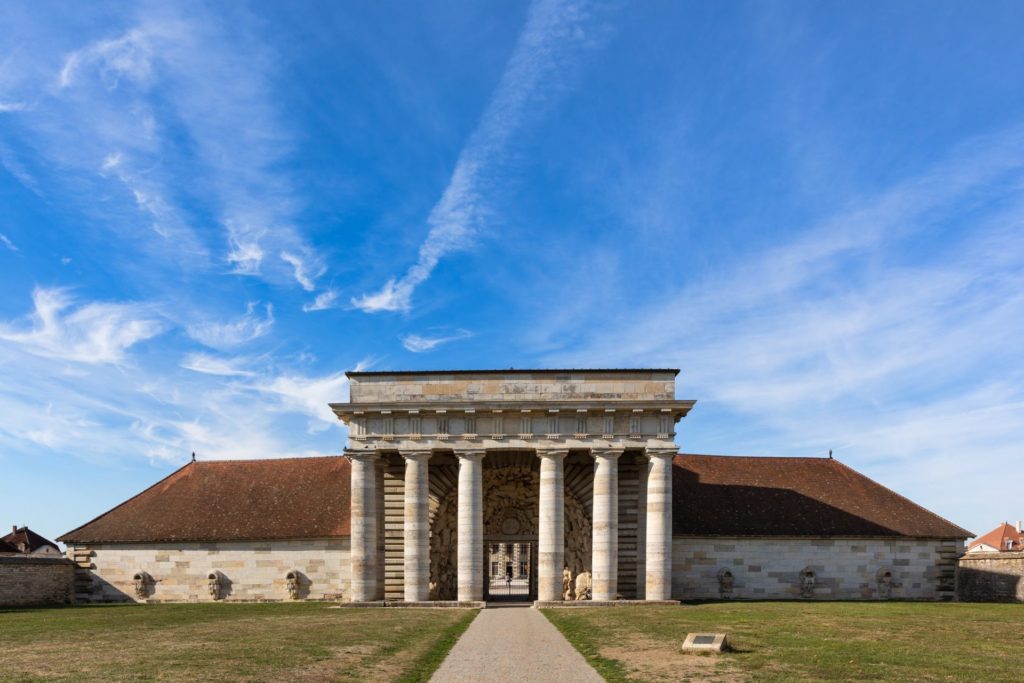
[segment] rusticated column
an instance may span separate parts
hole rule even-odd
[[[593,487],[592,594],[593,601],[606,601],[616,599],[617,589],[618,555],[618,459],[622,453],[622,449],[594,449],[595,467]]]
[[[374,600],[377,595],[377,546],[376,481],[378,452],[346,451],[351,464],[350,543],[350,565],[351,569],[350,600],[354,602],[365,602]]]
[[[538,600],[543,601],[553,601],[562,600],[562,576],[564,561],[564,459],[569,450],[544,450],[537,453],[540,458],[538,550]]]
[[[459,601],[483,601],[483,513],[482,490],[482,460],[485,454],[483,450],[457,452],[459,463],[458,487],[457,540],[457,597]]]
[[[429,600],[429,526],[428,513],[429,509],[428,466],[430,452],[402,452],[405,462],[404,505],[404,599],[408,602],[420,602]]]
[[[672,478],[673,459],[676,454],[676,449],[648,449],[646,454],[649,459],[649,465],[647,487],[646,532],[646,581],[645,600],[667,600],[671,598],[672,586]]]
[[[637,458],[638,466],[637,509],[636,544],[636,599],[641,600],[645,599],[646,591],[646,531],[648,475],[650,464],[646,457],[641,456]]]

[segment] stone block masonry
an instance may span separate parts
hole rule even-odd
[[[977,552],[965,555],[959,558],[957,574],[957,596],[962,601],[1024,602],[1024,552]]]
[[[74,564],[64,558],[41,558],[26,556],[2,556],[0,560],[0,607],[57,604],[65,604],[71,602],[74,573]]]
[[[896,538],[803,538],[674,537],[672,598],[681,600],[722,598],[752,600],[781,599],[858,600],[884,599],[951,600],[955,597],[956,558],[964,551],[962,542],[954,540]],[[806,569],[810,575],[801,578]]]
[[[75,545],[68,552],[78,566],[75,589],[77,602],[134,602],[280,601],[292,599],[288,584],[288,572],[297,572],[297,599],[322,600],[347,599],[350,588],[349,538],[330,539],[218,542],[196,542],[137,544],[122,543],[114,544]],[[136,591],[135,575],[145,573],[145,583],[141,596]],[[216,598],[210,586],[211,572],[221,576]]]

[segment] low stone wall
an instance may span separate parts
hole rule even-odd
[[[932,539],[794,538],[773,538],[675,537],[673,544],[673,599],[680,599],[854,599],[890,599],[953,600],[955,595],[956,558],[964,549],[961,541]],[[727,571],[731,576],[720,579]],[[723,590],[730,581],[731,589]]]
[[[81,602],[108,602],[129,601],[154,602],[259,601],[291,600],[287,574],[296,571],[296,599],[326,600],[341,599],[348,594],[350,578],[349,538],[280,541],[221,542],[162,544],[111,544],[77,545],[68,549],[79,568],[76,578],[76,599]],[[135,574],[145,572],[141,594],[136,592]],[[214,597],[209,578],[211,573],[217,574],[219,586]]]
[[[959,558],[957,574],[957,596],[962,601],[975,601],[1024,602],[1024,552],[978,552],[964,555]]]
[[[61,558],[43,558],[27,556],[0,556],[0,606],[21,606],[51,604],[62,604],[71,602],[74,565],[68,560]]]

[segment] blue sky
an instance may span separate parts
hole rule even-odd
[[[55,536],[95,516],[182,465],[193,450],[206,459],[339,453],[346,437],[325,404],[347,398],[346,369],[679,366],[678,397],[699,400],[677,437],[684,452],[836,457],[979,534],[1023,513],[1019,475],[1024,435],[1024,166],[1023,11],[1018,3],[599,2],[528,3],[3,3],[0,7],[0,296],[0,520]]]

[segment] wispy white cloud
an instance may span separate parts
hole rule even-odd
[[[272,81],[279,63],[244,14],[203,8],[147,5],[134,20],[122,13],[123,24],[105,35],[80,38],[32,24],[23,27],[36,32],[35,48],[22,50],[9,67],[8,89],[16,101],[33,101],[32,109],[16,114],[10,140],[18,140],[18,156],[35,155],[42,166],[61,169],[45,180],[58,183],[64,198],[76,198],[96,222],[118,234],[120,249],[140,249],[151,262],[172,268],[216,272],[216,264],[226,265],[226,273],[259,277],[276,284],[296,282],[309,291],[324,265],[295,226],[294,216],[303,199],[282,166],[293,146],[289,130],[274,94]],[[32,180],[11,150],[0,143],[0,161],[28,185]],[[223,226],[219,238],[200,229],[211,220]],[[296,258],[289,261],[264,257],[284,252]],[[139,216],[145,217],[151,231],[139,231]],[[52,68],[57,50],[65,50],[57,69]],[[39,78],[49,68],[49,79]]]
[[[122,362],[128,349],[138,343],[156,336],[166,328],[164,322],[148,308],[140,304],[93,302],[76,306],[74,300],[66,290],[38,288],[33,292],[34,312],[28,317],[28,324],[0,324],[0,339],[18,346],[29,353],[44,357],[90,364]]]
[[[302,310],[305,312],[310,312],[326,310],[335,305],[339,296],[338,290],[328,289],[317,295],[313,301],[303,305]]]
[[[427,218],[428,233],[419,250],[417,261],[400,277],[389,279],[379,291],[364,294],[351,300],[355,307],[368,313],[409,310],[415,289],[427,280],[445,255],[469,246],[494,218],[488,197],[498,174],[507,161],[510,139],[521,130],[531,115],[558,92],[582,49],[594,43],[596,33],[590,23],[590,8],[587,2],[554,0],[535,0],[529,8],[527,20],[501,78],[481,118],[460,154],[447,186]]]
[[[307,291],[311,292],[315,290],[316,286],[314,280],[318,277],[323,274],[323,267],[319,266],[311,271],[310,260],[289,252],[285,251],[280,254],[281,259],[292,266],[295,280]]]
[[[154,47],[153,42],[154,38],[165,36],[172,37],[180,27],[164,25],[133,28],[117,38],[97,41],[68,55],[58,76],[58,87],[63,88],[70,86],[83,67],[95,66],[105,85],[111,89],[115,89],[123,78],[139,83],[145,83],[151,80]]]
[[[17,252],[19,251],[16,245],[5,235],[0,232],[0,242],[9,250],[13,252]]]
[[[205,374],[228,377],[240,377],[253,376],[255,372],[238,367],[244,363],[244,359],[218,357],[203,353],[191,353],[182,360],[181,367],[186,369]]]
[[[449,342],[465,339],[473,336],[472,332],[460,329],[449,335],[441,336],[424,336],[416,334],[409,334],[400,338],[404,347],[409,351],[416,353],[429,351]]]
[[[0,138],[0,165],[24,186],[41,197],[43,194],[38,181],[27,169],[20,159],[8,145],[4,144],[2,138]]]
[[[0,101],[0,113],[25,111],[29,109],[29,104],[22,102],[10,102]]]
[[[260,245],[262,233],[253,231],[249,229],[240,229],[234,221],[228,220],[226,224],[228,229],[229,251],[225,260],[231,265],[233,273],[241,275],[258,275],[265,255]]]
[[[236,347],[266,335],[271,329],[274,323],[273,308],[272,304],[266,304],[263,308],[263,314],[257,307],[259,302],[249,302],[245,314],[233,320],[227,321],[214,321],[190,325],[187,334],[197,341],[212,348],[225,349]]]
[[[282,374],[268,380],[252,382],[247,387],[269,397],[275,398],[280,410],[301,412],[310,416],[309,430],[315,433],[338,425],[339,421],[330,408],[329,403],[347,400],[349,383],[344,371],[320,377],[311,377],[294,374]]]

